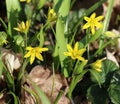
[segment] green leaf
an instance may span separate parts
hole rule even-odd
[[[36,91],[38,95],[42,102],[42,104],[50,104],[50,101],[49,100],[39,87],[33,83],[31,83],[34,88]]]
[[[16,93],[14,93],[10,91],[10,92],[7,93],[10,94],[13,96],[14,100],[14,104],[20,104],[18,98],[15,94]]]
[[[15,37],[14,35],[14,39],[17,45],[20,46],[24,47],[24,40],[22,36],[20,35],[16,35]]]
[[[3,41],[7,39],[7,34],[3,31],[4,32],[0,32],[0,46],[3,45]]]
[[[62,67],[62,71],[65,77],[66,75],[66,77],[69,76],[67,70],[64,66],[64,63],[63,63],[66,57],[63,53],[67,51],[65,39],[64,32],[64,24],[63,24],[61,19],[58,19],[56,25],[56,38],[58,46],[58,49],[60,61]]]
[[[15,92],[15,88],[14,77],[13,76],[4,65],[3,63],[4,68],[3,73],[4,71],[5,79],[5,80],[7,84],[9,90],[13,92]]]
[[[114,104],[120,104],[120,83],[119,85],[117,84],[114,84],[110,85],[109,91],[109,95],[111,100]]]
[[[6,0],[7,16],[8,20],[8,31],[10,36],[11,36],[16,33],[15,30],[12,29],[15,27],[16,27],[18,17],[20,17],[18,15],[21,9],[19,0]]]
[[[108,91],[111,101],[115,104],[120,104],[120,70],[119,70],[115,71],[115,73],[113,75],[112,80],[111,78],[111,83],[109,87]]]
[[[1,78],[4,68],[2,60],[1,49],[0,50],[0,78]]]
[[[92,78],[91,76],[92,80],[92,81],[96,82],[97,81],[100,87],[101,85],[101,77],[99,73],[100,72],[98,72],[95,70],[93,69],[88,70],[91,72]]]
[[[101,88],[97,85],[92,85],[88,90],[87,92],[88,100],[89,98],[92,103],[93,104],[107,104],[108,98],[107,91],[105,90],[107,89]]]
[[[119,69],[118,66],[112,61],[107,59],[103,61],[102,72],[100,74],[103,81],[103,82],[108,83],[109,83],[112,76],[114,72],[114,71]]]
[[[44,2],[45,4],[46,0],[39,0],[38,7],[36,8],[40,9],[44,6]]]
[[[63,73],[65,77],[68,77],[69,75],[67,70],[64,64],[65,59],[66,57],[63,53],[67,51],[66,42],[65,36],[65,32],[66,26],[65,28],[66,22],[66,18],[69,12],[70,6],[70,4],[71,0],[60,0],[58,1],[54,0],[55,6],[55,12],[56,10],[58,14],[59,12],[59,18],[57,19],[56,28],[56,35],[55,33],[56,36],[55,37],[57,41],[58,47],[59,56],[62,69],[62,73]],[[65,10],[64,8],[65,6]]]
[[[95,73],[92,71],[96,77],[92,77],[92,79],[94,82],[99,81],[99,85],[100,84],[106,83],[104,84],[109,85],[111,79],[114,72],[114,71],[119,69],[113,61],[107,59],[103,61],[102,64],[102,72],[96,72],[96,76]]]
[[[39,33],[38,32],[37,36],[38,41],[39,39],[40,45],[38,46],[43,47],[44,43],[44,35],[45,35],[43,30],[43,26],[42,26]]]
[[[24,90],[26,90],[32,97],[33,95],[36,101],[36,104],[40,104],[41,102],[39,100],[37,94],[33,91],[35,90],[33,90],[28,87],[26,87],[22,86]]]

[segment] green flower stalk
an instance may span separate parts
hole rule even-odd
[[[96,13],[93,13],[90,17],[90,18],[85,16],[84,18],[85,21],[87,21],[87,23],[83,26],[83,29],[86,29],[90,27],[91,32],[93,36],[95,34],[95,27],[100,28],[102,27],[102,24],[99,21],[102,20],[104,16],[98,16],[98,17],[96,17]],[[95,17],[96,17],[96,18]]]

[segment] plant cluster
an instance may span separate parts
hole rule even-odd
[[[110,0],[106,16],[100,15],[99,17],[94,11],[105,2],[108,0],[101,0],[89,8],[84,10],[80,9],[79,11],[82,15],[75,17],[77,16],[73,14],[77,11],[72,11],[71,9],[75,0],[6,0],[7,20],[8,20],[7,25],[1,17],[0,20],[6,31],[0,31],[0,77],[6,84],[5,89],[3,85],[0,89],[0,95],[7,91],[7,95],[11,95],[10,99],[6,99],[6,102],[12,104],[21,104],[21,92],[26,91],[32,95],[36,100],[35,104],[40,103],[39,98],[43,104],[50,104],[50,99],[48,99],[38,86],[31,80],[33,79],[26,76],[29,74],[28,68],[32,68],[33,66],[40,65],[47,66],[54,70],[53,73],[58,72],[63,75],[66,79],[70,79],[66,96],[72,101],[74,91],[77,87],[81,80],[87,80],[83,78],[87,75],[89,76],[90,82],[86,90],[86,100],[87,98],[94,104],[107,104],[111,102],[115,104],[119,104],[120,84],[120,72],[119,68],[116,64],[105,57],[106,53],[105,48],[113,43],[118,40],[119,36],[115,36],[112,32],[108,31],[108,26],[110,19],[114,2],[114,0]],[[35,91],[25,87],[26,79],[30,81],[32,86],[35,88]],[[90,50],[91,44],[96,41],[99,43],[97,49]],[[54,104],[57,104],[60,98],[60,94],[59,93],[54,102]],[[15,68],[15,64],[17,64]],[[80,39],[77,38],[80,37]]]

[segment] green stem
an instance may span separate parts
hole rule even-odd
[[[27,31],[25,34],[25,41],[24,39],[25,45],[25,50],[27,46]]]
[[[110,0],[108,8],[108,11],[105,17],[104,23],[103,26],[102,34],[99,47],[98,51],[101,53],[99,53],[101,56],[102,52],[102,50],[101,49],[104,44],[104,34],[103,36],[104,32],[108,29],[109,22],[111,17],[111,15],[113,8],[114,0]],[[100,50],[101,50],[101,51],[100,51]]]

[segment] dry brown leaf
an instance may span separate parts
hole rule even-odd
[[[19,69],[21,65],[19,58],[12,52],[11,51],[6,49],[3,49],[1,50],[2,54],[2,59],[7,68],[12,75],[13,71]]]
[[[114,53],[109,52],[106,48],[107,59],[111,60],[111,61],[115,62],[115,63],[119,68],[119,65],[114,55]]]
[[[59,92],[62,87],[66,86],[67,89],[67,85],[66,80],[63,76],[59,74],[54,74],[56,75],[50,74],[52,73],[47,67],[46,69],[43,67],[39,65],[38,65],[34,67],[30,73],[29,76],[32,80],[33,81],[37,84],[35,85],[38,85],[41,89],[47,96],[50,100],[51,102],[51,104],[53,104],[53,103],[57,96]],[[66,96],[65,95],[64,93],[58,102],[58,104],[63,104],[64,101],[64,104],[70,104],[70,102]],[[29,84],[29,81],[28,82]]]

